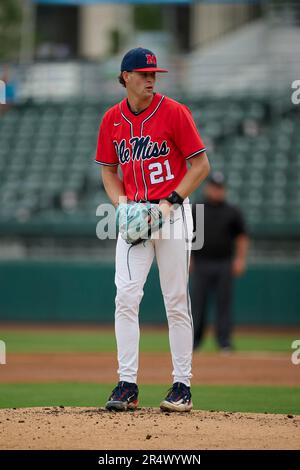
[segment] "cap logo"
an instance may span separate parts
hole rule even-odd
[[[156,56],[153,54],[146,54],[147,61],[147,65],[156,65],[157,61],[156,60]]]

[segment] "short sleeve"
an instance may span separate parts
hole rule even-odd
[[[97,145],[96,153],[95,162],[102,165],[115,166],[119,164],[117,155],[111,136],[108,113],[106,113],[103,118],[99,129]]]
[[[173,125],[174,133],[174,140],[176,145],[186,160],[200,154],[206,150],[205,146],[200,135],[198,131],[191,112],[188,107],[181,104],[179,104],[176,109],[174,115]]]

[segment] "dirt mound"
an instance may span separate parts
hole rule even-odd
[[[122,450],[126,449],[153,450],[172,450],[237,449],[300,449],[300,416],[261,414],[193,411],[189,413],[164,413],[154,408],[143,408],[134,412],[120,413],[110,413],[101,408],[44,407],[44,408],[10,409],[0,409],[0,449],[75,449]]]

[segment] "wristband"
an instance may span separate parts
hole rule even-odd
[[[184,199],[175,191],[173,191],[169,196],[165,198],[166,200],[172,204],[177,204],[182,205],[184,201]]]

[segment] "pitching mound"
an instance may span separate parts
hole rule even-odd
[[[132,449],[143,450],[234,449],[300,449],[300,416],[261,414],[194,411],[182,414],[164,413],[157,409],[143,408],[135,412],[119,413],[110,413],[101,408],[74,408],[53,407],[49,408],[0,409],[0,449],[82,449],[114,450]]]

